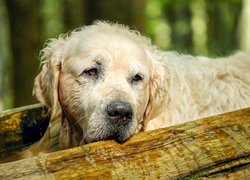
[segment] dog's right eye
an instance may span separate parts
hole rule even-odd
[[[98,69],[96,68],[90,68],[85,70],[84,69],[83,74],[86,75],[90,77],[96,77],[98,73]]]

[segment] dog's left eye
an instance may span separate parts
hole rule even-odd
[[[133,78],[133,81],[136,82],[141,81],[142,80],[142,76],[140,74],[136,74]]]
[[[91,77],[96,77],[98,73],[98,69],[96,68],[89,68],[91,69],[87,69],[83,71],[83,75],[84,74]]]

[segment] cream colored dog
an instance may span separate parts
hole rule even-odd
[[[150,40],[142,36],[137,32],[129,29],[125,26],[103,22],[96,23],[73,32],[68,36],[61,36],[57,39],[50,40],[42,51],[42,70],[35,80],[34,93],[40,101],[51,109],[50,125],[42,139],[31,148],[32,153],[72,147],[100,140],[113,139],[120,142],[125,141],[137,132],[151,130],[177,124],[250,106],[250,54],[244,53],[238,53],[227,58],[212,59],[204,57],[197,57],[182,55],[172,52],[163,52],[151,44]]]

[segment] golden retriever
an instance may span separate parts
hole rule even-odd
[[[91,142],[109,139],[113,139],[119,142],[123,142],[137,132],[151,130],[177,124],[250,106],[250,54],[244,53],[238,53],[226,58],[218,58],[196,57],[178,54],[174,52],[163,52],[153,45],[149,39],[122,25],[98,21],[92,25],[84,27],[64,36],[50,40],[42,51],[42,66],[40,74],[35,78],[34,92],[39,101],[51,109],[51,115],[50,124],[43,138],[36,144],[31,147],[32,153],[68,148]]]

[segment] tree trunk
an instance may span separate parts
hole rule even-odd
[[[107,179],[180,179],[216,178],[219,179],[223,178],[240,179],[250,177],[250,108],[228,113],[175,126],[137,134],[123,144],[119,144],[113,141],[103,141],[52,153],[3,164],[0,165],[0,179],[13,179],[18,178],[27,179],[31,178],[38,179]],[[42,111],[38,111],[36,106],[36,113],[39,117]],[[14,117],[9,114],[8,117]],[[7,118],[1,120],[7,121]]]
[[[208,29],[208,37],[209,37],[207,42],[208,46],[209,51],[210,50],[209,54],[222,55],[224,55],[231,54],[233,50],[238,49],[237,33],[237,26],[240,18],[240,14],[242,1],[217,1],[214,0],[210,1],[206,1],[207,12],[208,18],[207,31]]]
[[[172,1],[167,1],[167,2],[163,8],[164,15],[171,28],[171,49],[173,49],[177,51],[181,51],[182,53],[191,52],[192,50],[192,41],[191,20],[191,12],[189,8],[189,1],[175,0],[170,0]]]
[[[63,3],[63,9],[64,27],[64,31],[67,32],[76,28],[79,27],[83,26],[85,21],[85,0],[64,0]]]
[[[11,37],[11,44],[13,59],[13,74],[14,82],[13,80],[14,96],[14,106],[20,106],[30,104],[36,101],[32,94],[33,82],[35,77],[38,72],[39,61],[37,57],[41,48],[40,37],[41,26],[39,16],[40,15],[39,8],[40,0],[27,0],[23,1],[17,0],[6,0],[8,11],[10,27]]]
[[[8,21],[7,10],[6,5],[4,1],[0,1],[0,112],[4,109],[6,109],[12,107],[12,103],[11,78],[12,67],[11,66],[10,56],[9,37]]]
[[[189,3],[190,8],[192,16],[191,19],[192,34],[193,52],[194,54],[203,55],[207,55],[207,17],[205,5],[205,1],[203,0],[191,0]]]
[[[45,132],[49,122],[49,113],[48,109],[44,107],[40,104],[31,105],[2,112],[0,115],[0,163],[15,160],[17,152],[21,151],[24,147],[33,143],[37,141],[42,137]]]
[[[239,28],[238,29],[238,37],[239,45],[241,49],[241,50],[248,51],[249,53],[250,49],[250,40],[249,42],[250,36],[250,1],[248,0],[243,0],[243,2],[241,14],[240,20],[238,24]]]
[[[111,21],[116,23],[116,22],[134,27],[141,32],[143,32],[144,28],[144,17],[145,0],[119,0],[121,1],[113,0],[98,0],[94,1],[90,0],[86,2],[86,10],[87,12],[86,23],[89,24],[96,20],[106,20]]]

